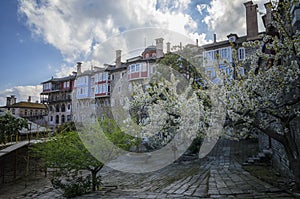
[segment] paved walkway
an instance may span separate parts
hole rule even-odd
[[[187,199],[206,198],[238,198],[242,199],[259,198],[263,199],[268,198],[295,198],[288,193],[258,179],[246,172],[233,157],[234,152],[230,141],[226,140],[221,140],[211,152],[207,158],[195,161],[189,162],[174,163],[164,168],[154,172],[139,174],[124,173],[119,171],[114,171],[106,166],[101,172],[102,180],[105,185],[109,185],[110,189],[99,191],[76,198],[79,199],[92,199],[96,198],[111,199],[128,199],[145,198],[152,199],[156,198],[160,199],[173,198]],[[54,189],[50,186],[46,186],[43,190],[33,191],[17,198],[35,199],[63,198],[60,192]]]
[[[222,140],[216,146],[205,160],[200,160],[192,162],[175,163],[158,171],[144,174],[136,174],[124,173],[105,168],[102,173],[103,182],[107,185],[115,185],[119,188],[108,191],[100,191],[76,198],[98,198],[113,199],[118,198],[122,199],[141,198],[229,198],[295,198],[281,189],[275,187],[256,178],[245,171],[241,167],[233,158],[231,152],[230,141]]]

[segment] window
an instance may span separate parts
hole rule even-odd
[[[65,87],[63,88],[69,88],[70,86],[70,82],[64,82],[63,86]]]
[[[65,123],[65,115],[62,115],[61,118],[61,123]]]
[[[53,116],[50,116],[50,120],[52,123],[53,120]]]
[[[71,104],[67,104],[69,105],[67,107],[69,111],[71,108]]]
[[[139,62],[138,64],[134,64],[130,65],[130,73],[139,72],[141,71],[142,67],[142,66]]]
[[[207,51],[205,54],[205,56],[208,61],[212,61],[214,58],[214,52],[212,51]]]
[[[71,121],[71,115],[67,115],[67,121]]]
[[[60,107],[58,106],[60,105],[56,105],[56,112],[59,112]]]
[[[228,48],[224,48],[220,50],[220,58],[224,59],[228,59]]]
[[[12,114],[15,114],[15,110],[16,109],[12,108]]]
[[[65,104],[62,104],[61,108],[61,112],[65,112],[66,111],[65,108]]]
[[[59,115],[56,115],[55,121],[57,125],[58,123],[59,125]]]
[[[245,60],[245,48],[239,48],[238,51],[238,59],[241,60]]]
[[[107,80],[107,73],[103,73],[103,80]]]
[[[136,64],[136,72],[142,71],[141,70],[141,64]]]
[[[135,65],[131,65],[130,67],[130,71],[131,73],[135,72]]]
[[[244,76],[245,75],[245,71],[243,67],[240,67],[240,72],[241,76]]]

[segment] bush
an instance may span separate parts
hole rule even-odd
[[[57,178],[52,179],[52,183],[55,189],[61,189],[63,192],[63,196],[67,198],[71,198],[77,196],[78,196],[91,192],[91,176],[89,175],[85,177],[81,176],[72,175],[63,179]]]

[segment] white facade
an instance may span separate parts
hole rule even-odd
[[[79,99],[83,99],[92,97],[91,94],[90,90],[91,84],[91,74],[82,74],[81,76],[77,77],[75,82],[76,98]]]

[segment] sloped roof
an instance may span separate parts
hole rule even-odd
[[[77,75],[70,75],[70,76],[58,78],[54,78],[52,77],[51,79],[41,83],[42,84],[52,82],[62,82],[70,80],[75,80],[76,76]]]
[[[44,104],[39,103],[25,102],[20,102],[13,104],[9,106],[4,106],[7,108],[28,108],[43,109],[47,109],[47,106]]]

